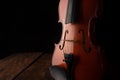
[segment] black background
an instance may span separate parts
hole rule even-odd
[[[57,22],[58,20],[58,12],[57,8],[58,6],[58,2],[57,0],[52,2],[50,1],[42,1],[38,2],[34,1],[24,2],[18,2],[11,4],[7,4],[3,7],[2,14],[2,19],[3,23],[1,26],[0,33],[1,31],[1,40],[0,38],[1,46],[1,51],[3,51],[5,53],[21,52],[28,51],[48,51],[54,48],[54,44],[56,40],[56,38],[58,34]]]
[[[46,0],[48,1],[43,0],[45,1],[35,2],[37,1],[22,2],[18,2],[10,4],[9,3],[2,6],[1,12],[1,16],[0,35],[0,56],[2,56],[18,52],[39,51],[53,51],[54,47],[54,43],[59,41],[59,39],[61,27],[59,27],[57,22],[58,20],[58,4],[59,0]],[[117,2],[108,0],[110,1],[104,1],[103,14],[103,18],[99,28],[98,29],[98,39],[100,43],[104,49],[106,53],[105,54],[107,58],[106,58],[108,62],[109,67],[108,68],[107,76],[106,80],[109,79],[111,79],[116,80],[114,79],[119,77],[118,76],[117,71],[119,74],[119,66],[118,68],[119,62],[119,52],[120,54],[118,47],[119,30],[119,16],[118,18],[119,12],[119,8]]]

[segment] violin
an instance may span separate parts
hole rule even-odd
[[[60,41],[58,42],[60,43],[55,44],[55,47],[52,58],[52,66],[49,67],[50,72],[52,77],[56,80],[102,80],[103,78],[104,73],[105,61],[103,53],[102,48],[96,39],[96,30],[97,20],[98,22],[101,17],[102,13],[102,0],[60,0],[58,8],[59,15],[59,19],[58,23],[61,24],[62,28],[62,32]]]

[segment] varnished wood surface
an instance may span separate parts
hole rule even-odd
[[[51,60],[52,54],[48,53],[36,52],[38,53],[21,53],[13,54],[1,60],[0,61],[0,80],[53,80],[49,73],[48,68],[51,64]]]

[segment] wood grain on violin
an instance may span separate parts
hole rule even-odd
[[[101,46],[97,42],[95,35],[96,31],[96,27],[97,18],[98,20],[101,16],[102,10],[102,0],[60,0],[59,5],[58,11],[59,13],[59,23],[62,24],[62,32],[60,42],[57,44],[55,44],[55,47],[52,59],[52,65],[50,68],[51,75],[56,79],[54,80],[102,80],[104,73],[105,61]],[[59,74],[58,76],[54,76],[54,74]],[[63,74],[65,75],[62,75]]]

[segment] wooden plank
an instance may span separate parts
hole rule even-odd
[[[27,69],[20,75],[14,80],[54,80],[49,73],[48,67],[51,65],[52,54],[46,54],[44,55],[40,58],[31,66]]]
[[[36,59],[41,55],[43,54],[41,52],[37,52],[35,53],[22,53],[12,54],[12,55],[5,58],[1,60],[0,61],[0,80],[14,80],[12,79],[16,76],[26,68]]]

